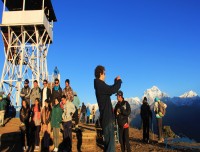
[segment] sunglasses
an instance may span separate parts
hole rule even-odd
[[[55,84],[60,84],[57,82],[55,82]]]
[[[48,83],[44,83],[42,84],[46,84]]]

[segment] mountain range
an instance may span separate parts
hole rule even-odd
[[[181,134],[200,142],[200,134],[199,130],[200,126],[200,98],[197,93],[191,90],[178,97],[169,97],[166,93],[161,91],[157,86],[153,86],[153,87],[144,91],[144,94],[141,99],[138,97],[125,98],[126,101],[128,101],[131,107],[130,123],[132,127],[141,128],[140,108],[142,104],[142,98],[147,97],[149,105],[153,110],[154,101],[155,97],[159,97],[168,106],[166,110],[167,112],[164,118],[163,119],[163,126],[166,125],[171,126],[172,130],[178,135]],[[95,109],[99,109],[97,104],[88,104],[88,106],[92,109],[93,106],[95,106]],[[154,116],[153,119],[153,129],[156,130],[156,121]],[[114,108],[117,102],[118,101],[114,100],[112,102]],[[97,110],[96,114],[98,118],[99,112]]]

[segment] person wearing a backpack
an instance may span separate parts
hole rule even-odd
[[[147,99],[148,98],[144,97],[142,106],[141,107],[141,111],[140,113],[143,125],[143,142],[148,143],[149,143],[149,123],[151,119],[152,121],[152,112],[149,105],[147,101]]]
[[[115,117],[117,120],[117,121],[119,128],[119,140],[121,147],[121,151],[124,152],[125,152],[127,148],[127,152],[130,152],[131,150],[129,140],[129,127],[128,118],[131,112],[130,104],[126,101],[124,100],[123,93],[122,91],[118,91],[116,95],[117,97],[118,102],[115,107],[114,111]]]
[[[164,142],[162,127],[162,119],[164,116],[166,111],[167,105],[161,101],[160,100],[157,96],[154,100],[155,102],[154,107],[154,111],[156,115],[158,130],[158,143],[160,143]]]

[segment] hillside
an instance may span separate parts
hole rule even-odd
[[[177,149],[172,148],[179,145],[177,144],[172,147],[170,146],[166,146],[166,144],[158,144],[156,140],[157,139],[156,135],[150,134],[150,140],[151,138],[150,144],[144,144],[142,141],[142,131],[134,128],[130,128],[129,132],[130,136],[130,143],[132,151],[137,152],[175,152],[192,151],[194,152],[199,150],[195,149],[197,150],[190,148],[192,146],[199,146],[200,148],[200,144],[192,145],[193,144],[186,145],[182,145],[182,147]],[[20,122],[18,118],[13,118],[15,119],[11,119],[5,126],[4,129],[0,129],[1,138],[1,142],[0,151],[5,152],[21,152],[22,150],[21,151],[20,135],[19,128]],[[85,152],[103,152],[103,151],[102,147],[96,146],[95,137],[96,132],[93,124],[89,125],[81,124],[80,125],[83,131],[83,138],[82,151]],[[75,133],[73,133],[73,152],[76,152],[76,146],[77,142]],[[116,152],[120,152],[120,146],[118,143],[116,146]],[[62,140],[62,136],[60,133],[60,140]],[[51,145],[51,149],[53,148]]]

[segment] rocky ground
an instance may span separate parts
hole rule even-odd
[[[142,131],[137,129],[131,128],[130,129],[130,140],[131,148],[133,152],[175,152],[190,151],[194,152],[196,151],[200,151],[200,148],[198,149],[199,148],[194,149],[193,147],[197,147],[200,146],[200,144],[191,144],[187,145],[183,143],[176,143],[176,144],[172,146],[166,145],[166,143],[158,144],[156,140],[157,140],[157,136],[152,134],[150,136],[151,140],[149,144],[146,144],[142,142]],[[5,127],[1,127],[0,130],[1,140],[0,147],[1,145],[0,151],[3,152],[21,152],[22,150],[20,142],[20,133],[19,126],[20,122],[18,118],[14,118],[14,119],[9,120]],[[95,125],[81,125],[83,130],[83,138],[82,151],[85,152],[93,151],[99,152],[103,152],[102,147],[96,146],[96,139],[95,141],[96,136],[96,132],[94,126]],[[73,151],[76,151],[76,145],[77,141],[75,132],[74,134],[73,132]],[[118,143],[116,146],[116,152],[120,152],[120,146]],[[53,146],[51,146],[51,149],[53,149]],[[177,147],[179,148],[174,148],[172,147]],[[62,139],[62,134],[61,137]],[[29,150],[32,151],[34,150]]]

